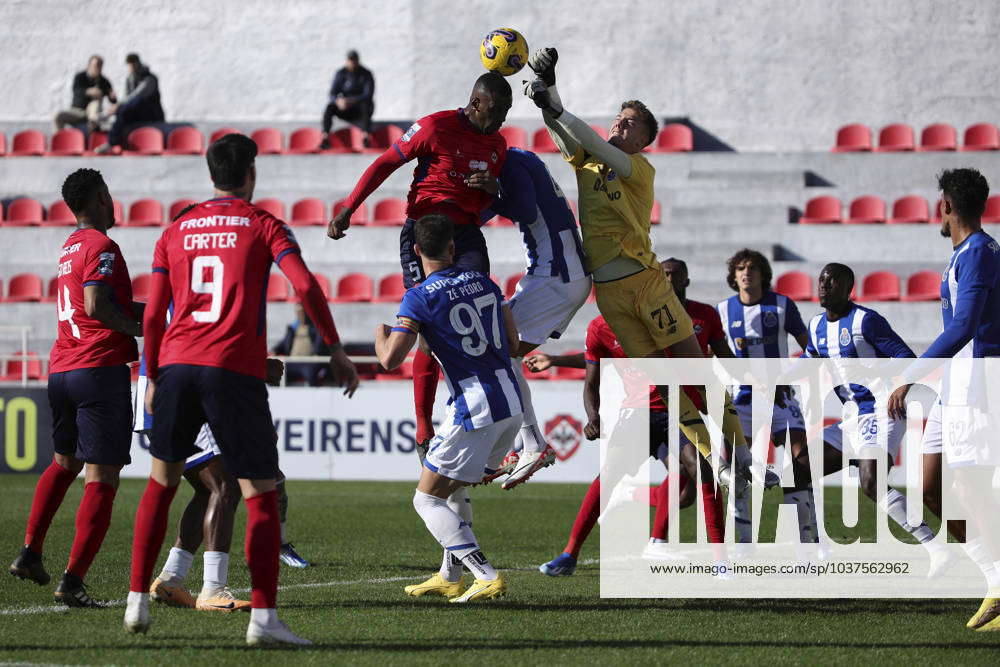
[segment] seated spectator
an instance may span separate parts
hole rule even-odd
[[[92,55],[89,60],[86,69],[77,73],[73,78],[72,87],[72,101],[69,109],[61,110],[55,115],[54,124],[56,132],[68,125],[75,125],[87,122],[89,131],[96,129],[100,116],[103,99],[107,97],[112,104],[117,100],[111,84],[102,74],[103,60],[100,55]]]
[[[132,53],[125,58],[129,73],[126,83],[126,95],[118,102],[110,106],[105,116],[116,115],[110,130],[107,143],[97,148],[95,152],[99,154],[110,152],[114,146],[123,146],[126,138],[126,130],[137,124],[163,122],[164,114],[161,104],[157,77],[140,60],[138,54]]]
[[[288,325],[284,338],[272,349],[272,354],[282,356],[329,356],[330,351],[318,329],[308,317],[302,305],[298,304],[296,308],[296,320]],[[327,376],[328,363],[298,363],[292,362],[285,365],[286,384],[303,384],[315,386],[323,384]]]
[[[322,130],[324,137],[321,148],[329,148],[329,136],[334,116],[358,126],[363,132],[365,145],[368,145],[371,128],[371,121],[374,109],[374,79],[372,73],[360,64],[358,51],[352,50],[347,53],[346,65],[335,73],[329,96],[329,102],[324,113],[322,124]]]

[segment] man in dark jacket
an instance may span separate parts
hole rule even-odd
[[[296,357],[307,356],[329,356],[329,349],[319,331],[307,315],[300,303],[296,308],[296,320],[288,325],[284,338],[273,349],[271,354]],[[286,384],[305,384],[316,386],[323,384],[326,377],[327,363],[285,363]]]
[[[126,63],[129,69],[129,75],[126,81],[126,95],[117,103],[112,105],[108,110],[107,115],[115,114],[115,120],[110,130],[107,143],[97,148],[94,153],[101,154],[110,152],[114,146],[123,146],[125,142],[125,129],[138,124],[162,122],[165,118],[161,104],[157,78],[134,52],[126,56]]]
[[[74,125],[87,122],[91,129],[95,128],[99,119],[103,99],[107,97],[111,103],[115,103],[117,99],[108,79],[102,75],[103,59],[98,55],[92,55],[89,60],[86,69],[75,74],[72,84],[72,100],[70,108],[58,112],[54,119],[55,130],[57,131],[69,125]]]
[[[329,102],[325,110],[322,123],[324,137],[322,148],[330,147],[328,137],[334,116],[358,126],[364,133],[365,146],[368,144],[371,127],[371,120],[374,109],[374,79],[371,71],[360,65],[358,52],[352,49],[347,55],[345,66],[337,71],[334,77],[329,96]]]

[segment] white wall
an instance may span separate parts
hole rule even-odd
[[[313,121],[321,114],[330,77],[348,48],[356,47],[377,78],[377,117],[402,120],[463,103],[471,81],[481,72],[476,49],[487,29],[507,24],[524,32],[532,48],[554,43],[561,52],[560,89],[569,109],[584,117],[609,117],[623,98],[642,97],[659,116],[686,115],[741,150],[827,150],[838,125],[855,120],[875,126],[902,120],[919,126],[944,120],[960,127],[983,120],[1000,121],[995,102],[1000,76],[1000,4],[992,0],[861,0],[821,1],[728,0],[583,2],[562,0],[514,5],[480,0],[370,0],[365,3],[307,1],[215,0],[211,2],[6,0],[0,7],[4,43],[0,77],[4,84],[0,120],[44,121],[69,100],[69,80],[93,51],[104,54],[113,84],[123,86],[125,53],[137,50],[160,77],[168,119],[199,121]],[[536,117],[530,102],[518,98],[510,118]]]

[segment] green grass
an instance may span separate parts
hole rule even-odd
[[[51,589],[7,577],[0,578],[0,662],[119,664],[253,664],[287,659],[310,664],[435,664],[485,662],[568,664],[685,661],[690,665],[760,661],[769,664],[822,663],[995,664],[1000,646],[1000,635],[969,632],[963,625],[978,603],[971,600],[623,600],[599,598],[598,566],[582,566],[573,577],[549,579],[532,568],[560,553],[584,490],[584,485],[529,484],[510,494],[493,487],[473,490],[477,531],[487,555],[501,568],[525,568],[508,571],[509,597],[485,605],[456,607],[441,599],[412,599],[402,593],[403,580],[378,583],[343,583],[390,578],[422,579],[438,566],[440,550],[411,508],[412,483],[289,482],[291,539],[314,566],[302,571],[281,567],[280,613],[294,631],[317,642],[317,646],[285,656],[244,647],[246,617],[153,607],[154,624],[148,636],[128,636],[121,628],[122,608],[19,614],[10,610],[51,604]],[[143,482],[123,481],[108,538],[87,580],[94,595],[122,600],[127,590],[132,521]],[[0,533],[8,561],[16,555],[36,479],[32,476],[0,476],[5,501],[0,512]],[[65,564],[82,485],[78,483],[70,492],[50,532],[46,552],[49,571],[55,575]],[[244,513],[238,515],[230,582],[235,589],[250,586],[242,552]],[[580,558],[598,557],[596,530]],[[173,523],[190,494],[183,488],[174,504]],[[188,580],[200,585],[200,556]]]

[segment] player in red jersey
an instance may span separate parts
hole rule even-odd
[[[137,359],[135,336],[141,335],[142,304],[134,304],[127,266],[117,244],[106,235],[114,223],[113,202],[100,172],[81,168],[68,176],[62,188],[62,197],[77,218],[77,227],[62,246],[57,273],[58,335],[51,351],[48,390],[53,419],[54,458],[37,483],[25,536],[25,546],[10,567],[11,574],[44,585],[51,579],[42,564],[43,543],[48,529],[68,489],[85,466],[85,491],[76,515],[76,530],[68,565],[55,594],[55,600],[72,607],[102,606],[87,594],[83,580],[102,543],[109,526],[121,468],[130,462],[131,380],[127,364]]]
[[[334,239],[342,239],[350,225],[350,217],[356,209],[385,179],[406,162],[416,159],[417,163],[407,201],[407,218],[400,235],[400,258],[405,286],[409,288],[424,280],[420,259],[413,250],[413,226],[416,219],[429,214],[442,214],[451,218],[455,226],[455,267],[490,274],[485,240],[479,227],[480,213],[492,203],[494,197],[481,188],[482,184],[499,176],[506,154],[506,141],[498,133],[512,104],[512,91],[506,79],[493,71],[478,77],[465,108],[442,111],[421,118],[367,169],[346,201],[344,209],[331,220],[327,234]],[[415,353],[413,367],[415,409],[417,421],[416,440],[422,449],[434,434],[431,418],[440,365],[426,351],[423,345]]]
[[[181,479],[187,457],[195,451],[195,439],[203,424],[208,422],[228,468],[238,480],[248,513],[245,550],[252,579],[251,617],[246,636],[248,644],[274,643],[309,644],[295,635],[277,617],[276,608],[280,522],[277,496],[278,454],[266,387],[266,286],[273,261],[289,279],[331,351],[331,377],[351,396],[359,384],[354,367],[344,352],[322,291],[300,256],[299,247],[287,225],[251,203],[255,184],[256,144],[244,135],[228,134],[208,147],[207,159],[216,197],[191,208],[166,229],[155,247],[149,300],[144,317],[145,353],[148,381],[146,404],[153,417],[151,476],[136,514],[130,586],[124,623],[129,632],[147,632],[150,623],[148,594],[152,572],[165,534],[169,507]],[[174,305],[169,327],[165,323],[170,302]]]
[[[625,354],[614,333],[602,316],[598,316],[588,325],[585,354],[556,357],[536,355],[525,360],[531,370],[538,372],[552,366],[574,366],[587,368],[584,396],[588,420],[583,433],[591,441],[600,436],[599,408],[600,358],[626,358]],[[684,507],[694,501],[694,487],[687,482],[697,479],[700,465],[702,499],[709,542],[719,545],[716,559],[723,560],[724,518],[721,495],[713,477],[710,465],[681,433],[680,507]],[[692,319],[697,340],[705,356],[731,357],[718,312],[710,305],[686,299],[686,289],[690,283],[686,263],[679,259],[671,258],[660,263],[678,298]],[[582,502],[563,553],[551,561],[540,566],[540,571],[551,576],[570,575],[574,572],[579,552],[601,513],[599,476],[591,485]],[[654,558],[663,556],[668,526],[669,482],[665,481],[654,489],[620,484],[616,486],[605,511],[620,500],[646,499],[656,507],[651,542],[644,555]],[[627,386],[623,414],[648,405],[650,412],[650,454],[667,464],[668,422],[666,408],[658,391],[654,388],[648,392],[641,386]],[[629,417],[623,417],[616,428],[628,428]]]

